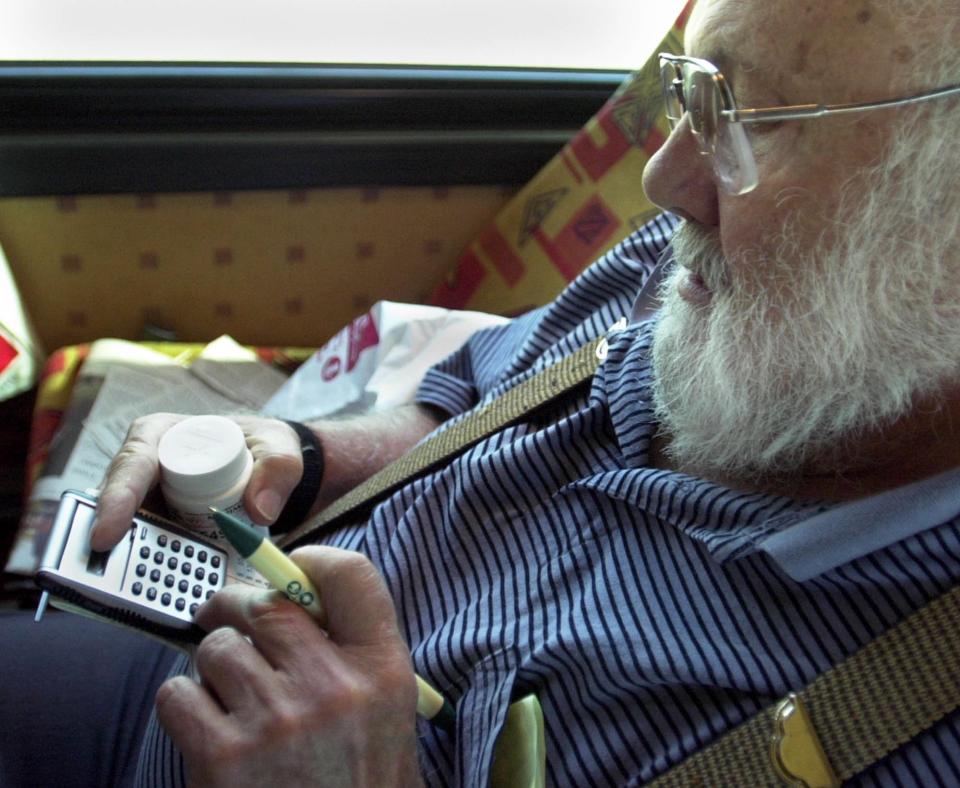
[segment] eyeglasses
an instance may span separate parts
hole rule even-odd
[[[659,57],[662,86],[667,116],[671,129],[676,128],[685,114],[689,115],[691,132],[697,141],[701,154],[711,156],[716,177],[724,191],[734,195],[744,194],[754,189],[759,181],[753,153],[742,124],[817,118],[832,115],[865,111],[911,104],[960,93],[960,85],[945,87],[907,97],[871,102],[829,105],[811,104],[745,109],[738,108],[728,83],[716,67],[708,61],[691,57],[661,53]]]

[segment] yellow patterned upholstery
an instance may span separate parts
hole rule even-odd
[[[205,342],[225,333],[248,345],[319,345],[380,299],[422,303],[459,254],[516,189],[496,186],[474,187],[344,188],[291,191],[16,198],[0,200],[0,238],[27,309],[47,351],[104,337],[138,340],[145,323],[171,329],[181,341]]]

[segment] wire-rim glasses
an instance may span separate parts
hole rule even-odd
[[[744,194],[755,188],[758,180],[756,165],[750,145],[741,124],[807,119],[914,104],[960,93],[960,85],[947,86],[904,97],[877,101],[830,105],[808,104],[758,108],[738,108],[728,83],[720,71],[707,60],[661,52],[659,56],[662,87],[668,121],[672,131],[686,114],[701,153],[713,157],[715,172],[724,190],[734,194]]]

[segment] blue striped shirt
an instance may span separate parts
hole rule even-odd
[[[871,543],[872,522],[887,510],[799,503],[772,495],[738,492],[690,475],[647,467],[655,424],[651,403],[651,322],[609,332],[609,355],[590,384],[484,440],[445,466],[407,485],[377,507],[367,524],[333,535],[331,543],[365,552],[385,574],[418,671],[458,705],[458,732],[455,739],[421,722],[421,759],[428,784],[486,786],[493,747],[510,701],[533,691],[544,707],[549,781],[559,786],[641,785],[792,690],[797,689],[957,582],[960,571],[960,535],[956,510]],[[457,417],[607,330],[630,312],[633,299],[665,245],[674,223],[663,216],[632,236],[582,274],[554,303],[503,326],[478,332],[463,348],[428,373],[417,397]],[[857,778],[864,785],[960,784],[960,730],[954,714]],[[803,560],[813,540],[820,563]],[[827,536],[808,524],[827,522]]]

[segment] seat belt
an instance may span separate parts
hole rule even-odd
[[[277,545],[286,550],[311,541],[344,525],[352,515],[354,519],[376,502],[426,470],[452,458],[470,446],[575,388],[591,380],[606,351],[606,338],[591,340],[572,353],[520,383],[419,444],[305,522],[277,540]]]
[[[960,587],[955,587],[926,605],[811,682],[804,690],[792,694],[751,718],[649,784],[658,788],[698,786],[804,786],[822,788],[837,786],[877,762],[960,707]]]

